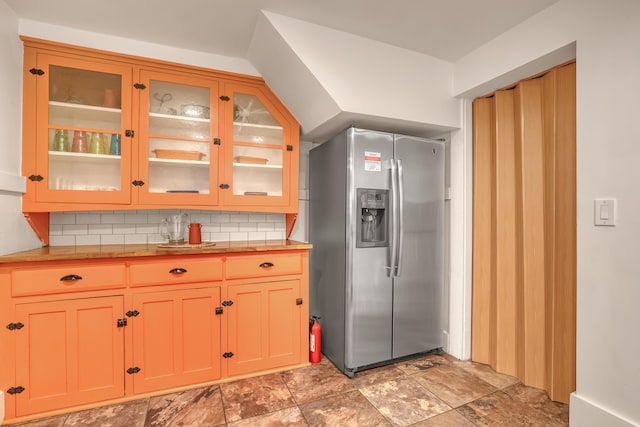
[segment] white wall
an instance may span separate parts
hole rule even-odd
[[[245,58],[236,58],[177,48],[109,35],[79,30],[25,19],[20,20],[19,29],[20,35],[108,51],[168,61],[195,66],[251,75],[259,75],[255,68]]]
[[[563,0],[485,45],[456,63],[456,91],[460,94],[476,94],[497,88],[503,81],[504,76],[527,67],[538,60],[575,42],[577,63],[577,364],[577,391],[571,396],[570,421],[572,426],[595,426],[640,425],[640,365],[637,358],[640,353],[640,312],[638,308],[640,301],[638,242],[640,235],[640,197],[637,186],[640,181],[640,138],[638,96],[640,88],[640,4],[637,0]],[[612,197],[618,200],[618,225],[614,227],[594,227],[594,198]]]
[[[343,113],[351,113],[338,119],[340,128],[331,130],[335,133],[344,129],[344,121],[354,119],[358,126],[383,123],[386,128],[375,128],[390,131],[401,131],[397,128],[388,128],[399,123],[407,129],[436,129],[440,132],[460,127],[460,101],[452,97],[453,81],[453,65],[446,61],[351,34],[281,15],[263,11],[253,36],[248,55],[282,100],[297,116],[307,137],[311,135],[320,142],[327,139],[318,139],[314,131]]]
[[[0,211],[0,215],[3,219],[0,228],[0,255],[33,248],[40,246],[40,242],[26,222],[21,211],[21,196],[26,187],[24,178],[20,176],[21,146],[21,109],[22,47],[18,37],[18,20],[14,13],[3,0],[0,0],[0,71],[0,91],[2,98],[0,105],[0,154]]]

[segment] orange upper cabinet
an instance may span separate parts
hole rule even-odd
[[[144,204],[177,205],[216,205],[218,192],[218,149],[220,142],[218,119],[218,82],[199,78],[146,71],[141,71],[140,80],[136,85],[140,93],[139,177],[133,184],[139,188],[139,203]]]
[[[28,179],[23,205],[24,212],[174,208],[296,213],[298,196],[299,124],[260,78],[87,49],[27,38],[23,38],[25,47],[23,81],[23,173]]]
[[[288,212],[297,212],[299,128],[295,121],[273,95],[264,88],[231,84],[226,84],[222,98],[226,128],[223,147],[224,155],[224,167],[220,187],[222,204],[229,206],[260,206]]]
[[[28,208],[39,202],[58,203],[95,203],[130,204],[131,138],[127,136],[131,131],[131,67],[116,64],[43,54],[36,54],[35,65],[25,73],[25,84],[34,87],[35,104],[25,100],[29,107],[25,109],[25,122],[35,121],[35,127],[32,132],[25,132],[25,165],[24,172],[28,180],[29,197],[25,199]]]

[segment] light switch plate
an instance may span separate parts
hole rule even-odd
[[[594,199],[594,224],[597,226],[616,226],[616,199]]]

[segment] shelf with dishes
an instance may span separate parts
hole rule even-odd
[[[59,161],[83,161],[81,162],[92,161],[102,162],[105,161],[119,161],[122,157],[119,155],[99,154],[74,152],[52,151],[51,150],[48,152],[50,160],[56,159]]]

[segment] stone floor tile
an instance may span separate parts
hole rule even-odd
[[[441,355],[429,355],[397,363],[393,365],[408,375],[419,373],[435,367],[450,363],[451,362]]]
[[[478,426],[501,426],[518,427],[531,426],[560,427],[567,426],[561,420],[550,417],[542,411],[508,395],[503,391],[499,391],[469,403],[459,408],[458,411],[468,419]]]
[[[383,415],[395,426],[407,426],[450,410],[450,407],[411,378],[404,377],[399,379],[377,384],[359,390],[372,404]]]
[[[425,420],[412,425],[411,427],[476,427],[473,423],[467,419],[456,410],[452,410]]]
[[[148,399],[141,399],[114,405],[92,409],[80,412],[73,413],[69,415],[63,426],[68,427],[144,427],[149,401]]]
[[[297,405],[279,373],[262,376],[240,380],[221,385],[224,410],[227,421],[235,421],[261,415]]]
[[[454,366],[458,366],[475,375],[484,381],[499,389],[503,389],[506,387],[519,383],[519,380],[515,377],[508,375],[495,372],[489,365],[468,361],[458,361],[453,363]]]
[[[230,427],[303,427],[308,425],[298,407],[291,407],[267,414],[232,422],[227,425]]]
[[[391,425],[359,391],[351,391],[349,392],[332,396],[328,398],[307,403],[299,407],[310,426],[347,426],[370,427],[382,427]]]
[[[355,389],[350,379],[341,372],[327,359],[323,358],[322,362],[301,368],[282,372],[282,378],[298,404],[301,404],[315,400],[321,399],[332,395],[346,392]]]
[[[351,380],[355,388],[360,388],[394,379],[396,379],[405,375],[404,371],[393,365],[388,365],[357,372]]]
[[[439,366],[416,375],[412,376],[416,381],[425,387],[453,408],[463,405],[476,399],[498,390],[493,386],[454,364],[448,364]]]
[[[65,415],[36,420],[24,423],[14,424],[14,427],[62,427],[67,419],[68,415]]]
[[[540,410],[553,418],[557,418],[562,422],[568,425],[569,419],[569,405],[550,400],[547,394],[544,390],[526,386],[520,383],[519,383],[502,390],[510,396],[523,402],[535,408]]]
[[[212,427],[226,424],[220,389],[218,385],[208,387],[200,388],[171,394],[153,397],[149,401],[149,407],[144,427],[194,427],[205,426]]]

